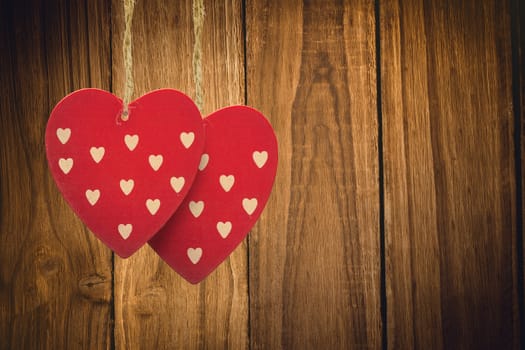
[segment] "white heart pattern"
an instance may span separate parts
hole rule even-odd
[[[89,203],[93,206],[96,204],[100,197],[100,192],[98,189],[92,190],[88,189],[85,194],[87,199]]]
[[[178,208],[187,215],[187,220],[199,220],[208,216],[209,203],[204,196],[194,195],[184,200],[199,172],[198,167],[205,145],[205,125],[201,114],[191,99],[183,93],[174,89],[157,89],[129,102],[129,121],[121,120],[123,101],[110,92],[94,88],[78,90],[61,99],[53,109],[46,123],[43,142],[49,175],[55,182],[64,199],[93,235],[120,257],[127,258],[152,239],[167,222]],[[205,201],[206,207],[198,219],[194,218],[188,209],[189,199]],[[181,260],[192,266],[185,254],[188,247],[201,247],[206,253],[199,265],[208,259],[208,247],[200,243],[181,245]],[[222,241],[215,229],[215,222],[229,220],[235,223],[231,217],[226,215],[212,218],[211,235]],[[262,144],[244,148],[250,165],[252,151],[266,147]],[[220,173],[214,173],[213,179],[217,190],[225,194],[217,184]],[[237,203],[244,197],[258,197],[249,193],[238,198]],[[236,183],[232,193],[238,188]],[[237,174],[232,169],[229,173]]]
[[[221,175],[219,179],[220,184],[222,188],[223,188],[225,192],[229,192],[234,184],[235,179],[233,175]]]
[[[96,163],[99,163],[103,157],[105,153],[105,151],[104,147],[91,147],[90,152],[91,155],[93,159]]]
[[[252,199],[244,198],[242,202],[242,205],[247,214],[250,215],[256,210],[257,206],[258,203],[256,198],[250,198]]]
[[[199,170],[201,171],[205,169],[209,161],[209,155],[207,154],[202,154],[199,166],[198,167]]]
[[[132,224],[119,224],[118,227],[118,231],[122,238],[126,240],[130,235],[133,229]]]
[[[68,141],[71,135],[71,129],[67,128],[61,129],[63,128],[58,128],[56,132],[56,134],[59,140],[62,144],[66,144]]]
[[[161,204],[159,199],[153,199],[155,200],[149,199],[146,202],[146,206],[151,215],[155,215],[158,211],[160,207],[160,203]]]
[[[134,187],[134,180],[131,179],[127,180],[122,179],[121,181],[120,179],[120,187],[122,191],[125,195],[129,195],[133,189]]]
[[[220,220],[217,224],[217,230],[221,236],[221,237],[225,239],[230,234],[232,227],[232,226],[231,222],[227,221],[228,222],[220,222]]]
[[[197,218],[202,214],[204,207],[204,203],[203,201],[193,202],[195,201],[190,201],[189,206],[189,208],[192,214],[195,218]]]
[[[125,135],[124,141],[129,150],[132,151],[136,148],[137,145],[139,140],[139,136],[137,135]]]
[[[193,264],[197,264],[200,260],[203,252],[201,248],[188,248],[187,253],[188,257]]]
[[[71,170],[73,166],[73,159],[71,158],[63,159],[65,158],[60,158],[59,161],[59,166],[61,170],[62,170],[64,174],[68,174]]]
[[[150,155],[149,158],[149,163],[153,170],[157,171],[161,166],[163,162],[163,156],[161,155]]]
[[[182,132],[180,135],[180,139],[185,148],[187,149],[193,144],[195,137],[195,136],[193,132],[185,133],[187,132]]]
[[[185,181],[184,177],[171,177],[170,182],[171,185],[173,189],[176,193],[180,193],[185,183]]]
[[[266,163],[268,159],[268,153],[265,151],[260,152],[258,151],[254,151],[252,155],[254,161],[258,168],[262,168]]]

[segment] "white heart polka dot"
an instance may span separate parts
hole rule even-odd
[[[189,133],[183,132],[180,135],[180,139],[185,148],[187,149],[193,144],[195,137],[194,133],[192,132],[187,132]]]
[[[62,144],[66,144],[68,141],[71,135],[71,130],[68,128],[63,128],[65,129],[59,128],[58,128],[56,132],[56,134],[59,140]]]
[[[90,152],[91,155],[93,159],[96,163],[99,163],[103,157],[105,153],[105,151],[104,147],[91,147]]]
[[[205,169],[209,161],[209,155],[207,154],[202,154],[199,166],[198,167],[199,170],[201,171]]]
[[[153,170],[157,171],[161,166],[163,162],[163,156],[161,155],[150,155],[149,158],[149,163]]]
[[[100,192],[98,189],[92,190],[88,189],[85,193],[87,199],[89,203],[93,206],[96,204],[100,197]]]
[[[193,264],[197,264],[200,260],[202,256],[203,252],[201,248],[188,248],[187,253],[188,257]]]
[[[220,184],[222,188],[223,188],[225,192],[229,192],[234,184],[235,179],[233,175],[221,175],[219,179]]]
[[[118,231],[122,238],[126,240],[130,235],[133,229],[133,228],[132,224],[119,224],[118,227]]]
[[[254,161],[258,168],[262,168],[266,163],[268,158],[268,153],[265,151],[260,152],[256,151],[252,153],[252,156]]]
[[[217,224],[217,230],[221,236],[221,237],[225,239],[230,234],[232,227],[232,226],[231,222],[227,221],[228,222],[220,222],[220,220]]]
[[[129,195],[133,189],[134,187],[134,180],[131,179],[127,180],[122,179],[121,181],[120,179],[120,187],[122,191],[125,195]]]
[[[138,143],[139,139],[139,136],[137,135],[125,135],[124,140],[126,145],[130,151],[133,151],[136,147]]]
[[[249,198],[244,198],[242,202],[242,205],[247,214],[250,215],[256,210],[258,202],[256,198],[248,199]]]
[[[59,161],[59,166],[61,170],[62,170],[64,174],[68,174],[71,170],[73,166],[73,159],[71,158],[63,159],[65,158],[60,158]]]
[[[185,181],[184,177],[171,177],[170,182],[171,186],[176,193],[179,193],[182,189],[185,183]]]
[[[155,215],[158,211],[161,203],[159,199],[153,199],[155,200],[149,199],[146,202],[146,206],[151,215]]]
[[[190,201],[189,206],[190,211],[195,218],[199,217],[202,213],[204,208],[204,203],[203,201],[193,202],[195,201]]]

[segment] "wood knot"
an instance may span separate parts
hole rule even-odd
[[[111,278],[107,277],[97,274],[93,274],[82,278],[79,281],[79,290],[81,295],[85,298],[93,302],[100,303],[106,303],[110,302],[111,296]]]
[[[60,259],[52,257],[48,257],[50,258],[43,259],[40,263],[39,265],[41,274],[45,276],[49,276],[53,275],[58,274],[61,269],[62,265],[62,261]]]
[[[64,270],[64,263],[63,259],[58,256],[54,255],[51,250],[47,247],[39,247],[35,252],[35,265],[37,269],[41,276],[50,277],[58,274]]]

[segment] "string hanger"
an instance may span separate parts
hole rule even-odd
[[[194,37],[193,60],[194,81],[195,87],[195,102],[200,111],[203,112],[203,101],[202,78],[202,31],[205,13],[204,0],[193,0],[193,21]]]
[[[125,28],[123,42],[123,54],[125,70],[125,82],[123,102],[123,109],[121,119],[126,122],[129,118],[129,111],[128,106],[134,93],[133,67],[132,46],[132,20],[136,0],[124,0],[124,8]],[[194,42],[192,62],[193,67],[195,90],[195,103],[202,114],[203,108],[202,70],[202,31],[205,13],[204,0],[193,0],[192,12],[193,18]]]
[[[132,63],[133,65],[132,54],[132,30],[131,32],[133,13],[135,4],[135,0],[124,0],[124,9],[125,27],[123,43],[123,52],[125,71],[125,89],[123,101],[123,110],[121,118],[124,121],[128,120],[129,114],[128,106],[131,100],[134,89],[133,70]]]

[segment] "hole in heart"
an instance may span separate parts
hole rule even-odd
[[[117,113],[116,118],[116,124],[120,126],[121,122],[127,122],[131,116],[132,112],[133,109],[137,107],[133,105],[132,106],[133,103],[131,104],[127,106],[126,107],[123,103],[122,109]]]

